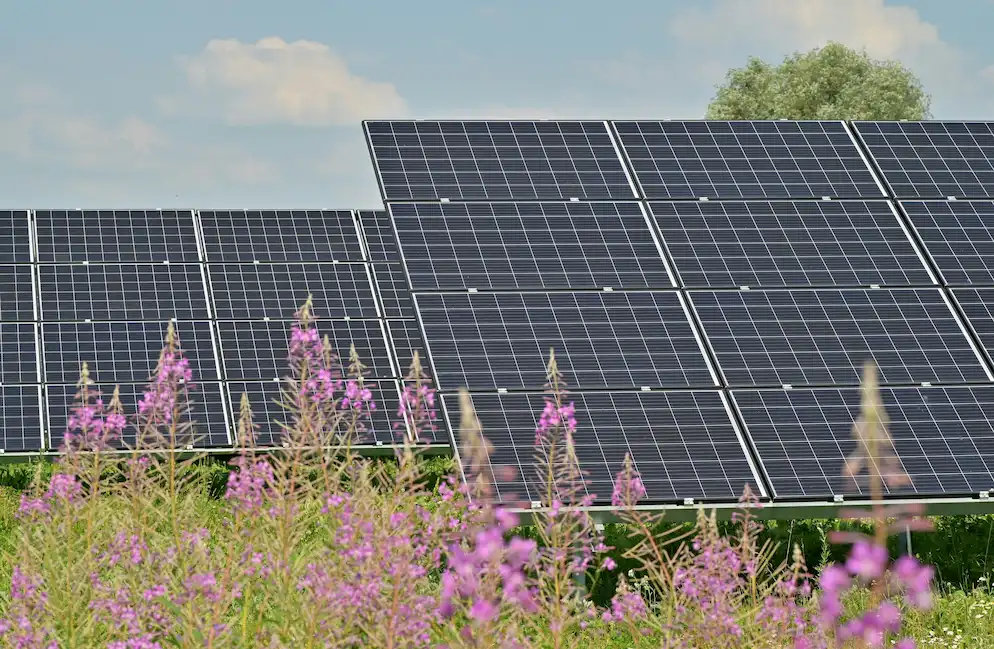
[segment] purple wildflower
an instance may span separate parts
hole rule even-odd
[[[850,555],[845,565],[848,571],[865,582],[880,578],[884,573],[888,560],[887,548],[870,541],[860,540],[853,544]]]

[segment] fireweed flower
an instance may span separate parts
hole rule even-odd
[[[189,360],[184,357],[174,325],[171,321],[167,329],[165,342],[152,383],[144,393],[138,404],[138,415],[146,421],[155,424],[172,424],[175,411],[185,405],[177,401],[180,392],[191,387],[193,375]]]
[[[275,476],[270,462],[264,458],[253,458],[244,454],[230,461],[235,466],[236,470],[229,472],[225,497],[236,510],[245,513],[256,513],[260,511],[275,482]]]
[[[437,430],[437,421],[436,393],[431,380],[422,368],[419,353],[415,351],[405,383],[397,413],[398,421],[394,423],[394,428],[412,442],[424,438],[430,441],[430,435]]]

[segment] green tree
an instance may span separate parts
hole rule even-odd
[[[929,118],[930,99],[913,73],[898,62],[872,60],[865,51],[856,51],[835,42],[814,50],[789,56],[777,67],[754,57],[750,58],[746,66],[730,70],[723,85],[718,86],[716,95],[708,107],[706,118],[718,120],[756,119],[829,120],[920,120]]]

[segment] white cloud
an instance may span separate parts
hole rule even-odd
[[[407,104],[392,84],[365,79],[352,73],[344,60],[324,44],[301,40],[289,43],[278,37],[267,37],[254,43],[244,43],[235,39],[211,40],[199,54],[180,60],[192,87],[217,100],[227,122],[234,124],[286,123],[313,126],[341,124],[355,125],[359,120],[403,117],[407,112]]]

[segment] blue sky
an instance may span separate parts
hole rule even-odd
[[[724,73],[754,55],[776,62],[787,54],[837,40],[884,58],[898,58],[919,74],[931,95],[936,118],[994,118],[994,0],[919,1],[843,0],[547,0],[457,1],[213,0],[46,2],[6,2],[0,33],[0,207],[231,207],[376,208],[380,199],[359,124],[363,118],[700,117]]]

